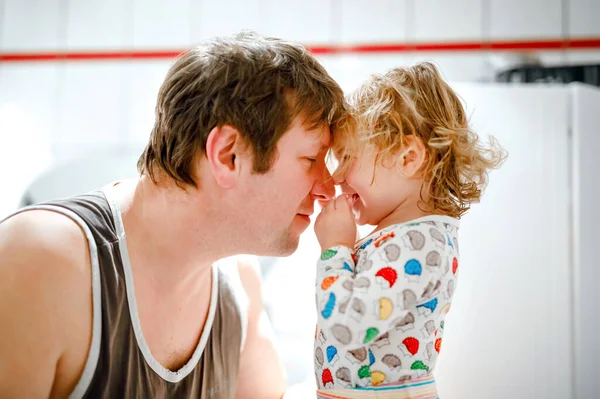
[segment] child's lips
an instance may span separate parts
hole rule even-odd
[[[352,203],[356,202],[360,197],[359,196],[357,193],[343,193],[350,201]]]

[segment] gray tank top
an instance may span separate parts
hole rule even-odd
[[[121,215],[117,202],[111,197],[111,185],[100,190],[77,196],[23,208],[16,213],[34,209],[44,209],[59,212],[73,219],[84,231],[88,241],[92,263],[93,319],[92,341],[84,371],[70,398],[178,398],[233,399],[235,391],[241,347],[245,338],[246,322],[246,299],[236,266],[232,259],[222,260],[213,265],[212,295],[207,320],[198,344],[189,362],[177,371],[166,370],[152,355],[141,331],[134,292],[132,274]]]

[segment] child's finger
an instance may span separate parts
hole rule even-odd
[[[338,209],[342,209],[346,210],[350,209],[350,204],[348,195],[344,194],[343,194],[337,198],[340,202],[337,205]]]
[[[327,205],[326,209],[329,211],[335,210],[336,208],[336,203],[335,205],[336,198],[332,198]]]
[[[342,208],[345,201],[344,197],[346,197],[343,194],[335,198],[335,209],[337,210],[344,209]]]

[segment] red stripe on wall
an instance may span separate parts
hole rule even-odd
[[[600,38],[580,38],[563,40],[499,41],[475,42],[441,42],[374,44],[356,45],[340,45],[306,46],[309,50],[316,54],[326,55],[345,54],[390,53],[433,52],[466,52],[489,51],[544,51],[577,49],[582,50],[600,50]],[[24,52],[0,53],[0,62],[42,62],[65,61],[124,60],[172,59],[186,50],[132,50],[128,51],[99,51],[37,52],[26,53]]]
[[[591,49],[600,50],[600,38],[586,38],[584,39],[555,40],[515,41],[462,42],[435,42],[413,43],[361,45],[355,46],[317,46],[309,48],[315,53],[320,54],[351,53],[387,53],[420,52],[462,52],[485,51],[528,51],[551,50],[580,49]]]
[[[27,62],[50,61],[71,61],[104,60],[121,60],[144,59],[171,59],[178,55],[183,51],[133,51],[89,52],[83,51],[73,52],[41,53],[0,53],[0,62]]]

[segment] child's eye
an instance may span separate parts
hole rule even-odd
[[[309,157],[305,159],[309,160],[312,164],[313,162],[313,164],[317,162],[316,158],[312,158]]]

